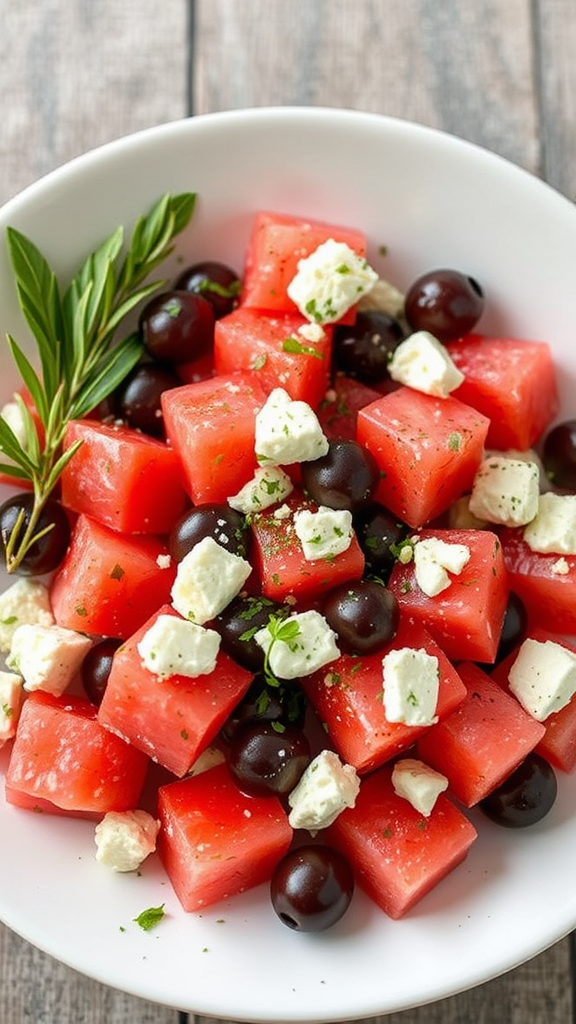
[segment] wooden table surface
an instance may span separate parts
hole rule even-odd
[[[446,0],[162,0],[18,0],[0,0],[0,202],[4,202],[32,181],[76,155],[126,133],[193,114],[239,107],[286,104],[339,106],[389,114],[438,127],[493,150],[543,178],[570,198],[576,197],[576,11],[574,0],[485,0],[477,4]],[[113,991],[58,964],[0,925],[0,1023],[14,1024],[183,1024],[187,1015]],[[526,964],[481,987],[430,1006],[387,1016],[388,1024],[567,1024],[576,1020],[571,980],[574,970],[569,937]],[[197,1024],[214,1024],[206,1018],[196,1018]]]

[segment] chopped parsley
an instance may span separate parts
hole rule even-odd
[[[163,918],[165,915],[164,904],[157,907],[149,907],[132,920],[140,926],[144,931],[148,931],[155,927]]]

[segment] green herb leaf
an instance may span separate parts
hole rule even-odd
[[[41,447],[33,416],[20,399],[25,440],[21,442],[4,420],[0,425],[0,449],[15,465],[12,475],[31,483],[35,503],[25,526],[22,519],[13,529],[5,565],[9,573],[15,571],[31,546],[38,539],[37,524],[42,511],[63,469],[77,449],[61,450],[68,421],[86,415],[114,391],[139,360],[143,347],[136,333],[118,342],[115,334],[129,313],[166,282],[148,280],[155,269],[173,250],[173,238],[186,227],[194,210],[195,194],[164,195],[145,216],[139,217],[124,257],[124,228],[118,227],[86,258],[62,295],[57,277],[35,243],[11,226],[6,230],[6,240],[22,312],[35,340],[40,368],[38,372],[13,337],[8,336],[9,347],[25,387],[29,392],[44,429],[44,441]]]
[[[136,917],[132,920],[136,923],[145,931],[149,931],[161,921],[165,915],[164,904],[157,907],[151,907],[144,910]]]
[[[289,353],[310,355],[311,356],[321,360],[323,357],[322,353],[318,351],[311,345],[307,345],[300,342],[293,335],[283,339],[282,346],[283,351]]]

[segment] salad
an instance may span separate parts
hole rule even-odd
[[[295,930],[322,931],[343,917],[358,885],[392,918],[400,918],[464,860],[478,833],[467,811],[476,806],[505,827],[526,827],[542,819],[555,801],[557,772],[576,768],[576,651],[564,636],[576,633],[576,428],[573,420],[554,425],[558,408],[552,355],[545,342],[484,336],[478,328],[486,299],[479,284],[459,269],[436,268],[414,282],[405,295],[378,277],[366,258],[366,238],[356,229],[265,211],[256,216],[241,270],[208,261],[186,268],[167,291],[147,281],[194,210],[193,196],[166,197],[137,225],[127,257],[118,232],[89,258],[63,296],[33,243],[12,231],[8,241],[24,311],[38,341],[41,371],[36,373],[13,338],[8,341],[23,377],[22,391],[3,409],[0,430],[4,477],[22,488],[0,508],[0,530],[6,562],[16,581],[0,598],[0,638],[8,670],[0,676],[0,740],[12,747],[5,780],[7,800],[23,810],[88,818],[95,823],[96,857],[115,871],[134,871],[156,848],[183,909],[192,913],[266,881],[279,920]],[[128,312],[140,309],[137,330],[118,343],[116,333]],[[37,294],[25,276],[31,263],[36,268]]]

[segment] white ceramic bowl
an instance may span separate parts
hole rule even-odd
[[[199,197],[193,221],[166,270],[170,277],[181,259],[218,258],[240,268],[253,213],[263,207],[361,227],[369,237],[369,261],[403,288],[420,272],[442,264],[464,269],[480,281],[488,301],[481,329],[551,342],[557,363],[564,413],[576,413],[576,208],[542,183],[494,155],[433,130],[373,115],[328,109],[284,108],[237,111],[200,117],[139,133],[81,157],[29,188],[0,211],[0,233],[10,223],[33,238],[62,277],[73,271],[83,256],[120,223],[128,227],[165,191],[195,190]],[[140,877],[111,875],[94,862],[93,827],[84,822],[50,819],[6,807],[0,793],[0,917],[24,937],[81,972],[142,997],[209,1016],[258,1021],[333,1021],[397,1011],[463,990],[502,973],[539,952],[576,926],[576,891],[572,880],[576,851],[576,778],[564,777],[554,811],[540,825],[516,834],[479,821],[480,836],[467,861],[402,921],[392,923],[359,893],[341,924],[321,935],[296,934],[275,919],[264,887],[198,915],[184,915],[156,859],[147,862]],[[22,340],[26,337],[3,244],[0,248],[0,329]],[[165,902],[168,915],[154,932],[144,933],[132,920],[143,908]],[[6,346],[0,350],[0,399],[8,398],[15,380]]]

